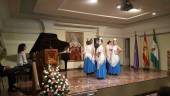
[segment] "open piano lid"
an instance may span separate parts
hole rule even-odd
[[[64,41],[62,41],[58,39],[56,34],[48,33],[40,33],[39,37],[38,38],[32,48],[30,52],[31,53],[32,53],[43,50],[44,49],[48,49],[53,48],[54,49],[58,49],[59,52],[61,52],[67,47],[69,47],[69,43]]]

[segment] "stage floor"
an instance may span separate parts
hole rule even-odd
[[[94,95],[97,96],[113,96],[112,93],[115,96],[135,96],[127,93],[131,93],[132,91],[132,90],[136,92],[133,94],[140,94],[145,91],[152,91],[150,90],[153,86],[155,88],[154,90],[164,83],[169,82],[169,79],[167,79],[168,75],[167,72],[163,71],[146,71],[140,70],[137,72],[132,71],[134,70],[129,70],[129,68],[123,67],[122,73],[118,76],[111,75],[107,75],[107,78],[104,80],[97,80],[95,74],[87,75],[81,70],[73,70],[65,72],[61,72],[63,75],[67,73],[67,77],[69,81],[70,87],[70,91],[68,96],[90,96],[92,95],[87,95],[88,92],[88,94],[95,93],[100,95]],[[8,93],[6,89],[0,94],[0,96],[33,96],[31,95],[27,95],[19,91],[17,92],[12,93]],[[115,95],[117,93],[121,92],[123,91],[124,92],[122,93],[127,95]],[[22,84],[25,86],[29,85],[29,89],[30,87],[30,82]],[[122,91],[114,90],[118,87],[122,87],[118,89],[121,90],[123,90]],[[136,86],[136,85],[133,86],[133,84],[135,84],[142,85],[137,87]],[[145,84],[143,85],[142,82],[144,82]],[[143,87],[145,88],[141,87],[142,86],[145,86]],[[157,80],[156,81],[156,82],[153,81]],[[161,82],[162,84],[159,83]],[[110,89],[111,91],[108,90]],[[151,95],[146,95],[149,96]],[[147,83],[145,83],[146,81]],[[125,86],[129,86],[127,87]],[[137,93],[136,91],[137,89]],[[164,80],[165,79],[167,80]],[[121,86],[122,85],[124,86]],[[129,87],[130,86],[130,89]],[[139,91],[141,92],[138,92]]]
[[[118,76],[111,75],[107,75],[107,78],[104,80],[100,80],[96,79],[95,74],[87,75],[81,70],[73,70],[65,72],[62,72],[62,74],[66,74],[67,72],[67,77],[69,81],[70,85],[70,90],[69,95],[74,95],[83,93],[92,92],[96,90],[111,87],[118,86],[122,85],[135,83],[150,80],[164,78],[168,77],[168,76],[167,72],[163,71],[146,71],[140,70],[137,72],[132,71],[134,70],[129,70],[129,68],[123,68],[123,69],[120,75]]]

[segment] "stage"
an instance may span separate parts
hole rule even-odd
[[[70,70],[66,72],[60,72],[64,75],[66,75],[67,72],[67,77],[69,81],[70,87],[70,91],[68,95],[69,96],[157,96],[155,95],[140,95],[142,94],[154,92],[158,90],[161,86],[170,86],[170,79],[166,71],[156,71],[150,70],[152,71],[146,71],[140,70],[137,72],[133,72],[135,71],[128,69],[130,68],[125,68],[123,67],[122,73],[118,76],[111,75],[107,75],[107,78],[104,80],[100,80],[96,79],[95,74],[88,75],[84,74],[82,70],[81,69],[75,70]],[[26,87],[26,89],[28,89],[28,92],[24,93],[20,92],[20,91],[8,94],[6,89],[3,91],[3,95],[1,92],[1,96],[33,96],[31,94],[31,89],[28,88],[33,88],[30,86],[32,85],[31,82],[24,82],[20,84],[24,86],[21,87]]]
[[[149,92],[158,90],[160,86],[163,86],[168,84],[169,80],[167,72],[163,71],[146,71],[140,70],[137,72],[133,72],[135,71],[128,69],[130,68],[123,68],[122,73],[118,76],[111,75],[107,75],[107,78],[104,80],[100,80],[96,79],[95,74],[88,75],[84,74],[82,70],[73,70],[65,72],[62,72],[62,74],[66,74],[67,72],[67,77],[69,81],[70,85],[70,89],[69,96],[91,96],[95,95],[100,96],[130,96],[140,94],[142,94],[146,92]]]

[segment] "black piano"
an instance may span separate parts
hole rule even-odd
[[[67,62],[69,59],[69,53],[65,52],[65,50],[69,47],[69,43],[64,41],[59,40],[56,34],[48,33],[40,33],[40,34],[32,48],[30,52],[30,56],[34,56],[32,55],[35,54],[40,51],[44,49],[50,49],[50,48],[54,49],[58,49],[59,55],[61,60],[62,59],[63,59],[65,63],[65,71],[67,71]]]

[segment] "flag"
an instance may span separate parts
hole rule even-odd
[[[144,32],[144,36],[143,47],[143,63],[145,68],[149,68],[149,57],[148,44],[147,38],[145,33]]]
[[[153,64],[153,65],[156,69],[160,69],[160,64],[159,57],[159,53],[158,44],[155,33],[155,30],[153,30],[153,39],[152,43],[151,56],[151,61]]]
[[[135,39],[134,52],[134,67],[133,65],[134,69],[134,70],[138,70],[139,66],[139,60],[138,49],[137,36],[135,32]]]

